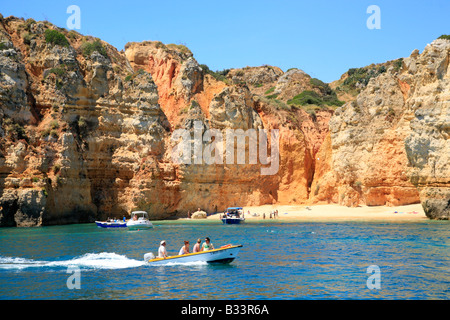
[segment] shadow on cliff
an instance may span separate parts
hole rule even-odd
[[[83,168],[79,175],[80,179],[88,180],[89,191],[91,204],[96,207],[95,211],[78,208],[78,216],[79,222],[92,222],[96,220],[104,220],[107,218],[120,218],[128,213],[119,206],[119,191],[116,185],[116,179],[119,178],[127,182],[132,178],[133,172],[126,170],[113,163],[113,157],[115,150],[119,145],[116,139],[112,137],[103,137],[97,140],[95,133],[98,128],[99,124],[98,118],[94,116],[86,117],[77,116],[70,126],[71,130],[75,136],[78,151]]]
[[[6,175],[0,173],[0,200],[1,198],[0,205],[0,227],[12,227],[16,226],[16,223],[14,217],[15,214],[19,208],[18,201],[16,197],[4,198],[5,178]]]

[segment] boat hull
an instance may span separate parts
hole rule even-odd
[[[200,262],[206,262],[212,264],[220,264],[229,263],[233,261],[237,256],[242,245],[229,245],[217,249],[206,251],[202,251],[197,253],[193,253],[182,255],[172,256],[165,258],[157,258],[146,261],[151,265],[163,265],[173,263],[181,263]]]
[[[101,228],[126,228],[127,226],[125,222],[113,222],[99,221],[95,221],[96,225]]]
[[[245,221],[245,219],[243,218],[222,218],[223,225],[224,224],[239,224]]]
[[[144,221],[128,221],[127,224],[126,224],[129,229],[137,229],[148,228],[152,228],[153,226],[153,225],[150,221],[146,220]]]

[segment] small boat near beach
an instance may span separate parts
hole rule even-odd
[[[144,255],[144,260],[151,265],[164,265],[170,263],[179,263],[202,262],[206,262],[211,264],[216,263],[220,263],[224,264],[232,262],[237,256],[242,245],[233,245],[229,244],[216,249],[203,251],[181,255],[170,256],[166,258],[158,258],[153,255],[153,253],[148,253]]]
[[[222,217],[221,219],[224,224],[239,224],[245,221],[243,209],[242,207],[229,207],[226,212]]]
[[[127,226],[126,222],[124,221],[119,220],[115,219],[109,219],[106,221],[95,221],[96,225],[100,228],[126,228]]]
[[[148,213],[145,211],[133,211],[131,214],[131,219],[126,222],[126,226],[130,229],[151,228],[153,227],[153,224],[149,221],[148,217]]]

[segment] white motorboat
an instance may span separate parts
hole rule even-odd
[[[148,217],[148,213],[145,211],[133,211],[131,214],[131,219],[127,221],[126,226],[130,229],[151,228],[153,227],[153,224],[149,221]]]
[[[224,225],[225,224],[239,224],[245,221],[244,215],[242,207],[229,207],[226,212],[222,217],[221,219]]]
[[[205,262],[210,263],[229,263],[233,261],[237,256],[240,249],[243,245],[226,245],[217,249],[202,251],[195,253],[191,253],[180,255],[170,256],[166,258],[156,258],[152,253],[148,253],[144,255],[144,260],[151,265],[163,265],[173,263]]]

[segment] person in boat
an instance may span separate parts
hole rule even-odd
[[[189,241],[184,241],[184,246],[182,246],[179,252],[179,255],[182,255],[190,253],[189,248]]]
[[[165,246],[166,246],[166,242],[163,240],[162,242],[161,240],[160,246],[158,250],[158,258],[167,258],[167,252]]]
[[[210,241],[210,239],[211,238],[207,237],[206,236],[205,241],[202,246],[202,250],[200,251],[204,251],[213,250],[214,248],[214,247]]]
[[[193,248],[193,253],[200,252],[201,250],[200,243],[201,245],[201,239],[199,238]]]

